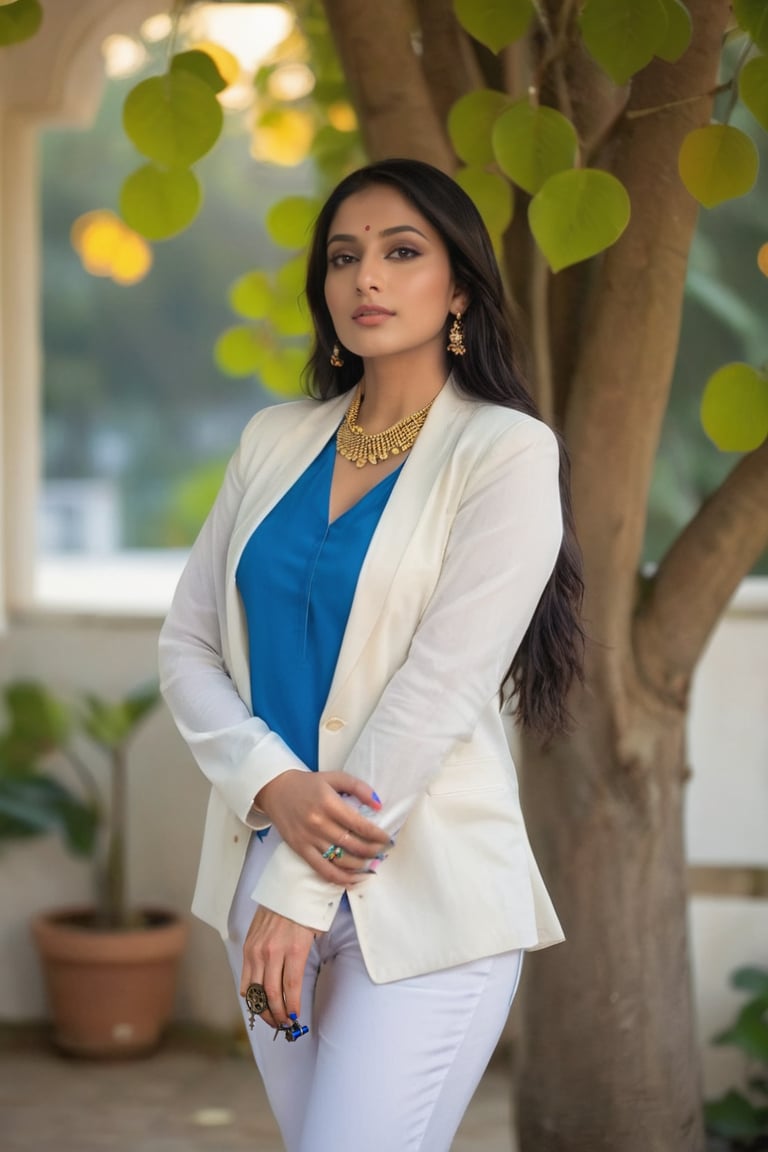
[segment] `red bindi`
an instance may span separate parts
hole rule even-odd
[[[364,226],[364,230],[367,231],[369,231],[371,226],[368,224]]]

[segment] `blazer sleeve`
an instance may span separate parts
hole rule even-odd
[[[412,640],[406,660],[390,680],[346,761],[345,769],[372,785],[382,797],[383,809],[372,818],[394,836],[403,825],[414,802],[423,795],[457,741],[470,739],[483,709],[493,700],[524,636],[557,558],[562,538],[558,445],[553,433],[543,422],[525,417],[503,431],[492,444],[469,477],[448,540],[439,578]],[[290,918],[322,931],[329,927],[342,894],[340,888],[323,880],[285,844],[279,845],[265,869],[253,895],[257,901]]]
[[[178,585],[159,639],[160,688],[174,721],[203,773],[237,817],[255,830],[269,826],[269,819],[252,805],[254,798],[264,784],[287,769],[310,770],[260,718],[252,716],[229,674],[223,654],[225,650],[221,627],[224,617],[227,553],[242,496],[241,446],[230,461],[217,499],[194,545]]]

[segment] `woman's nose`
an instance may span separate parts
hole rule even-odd
[[[363,256],[359,262],[357,270],[357,289],[359,292],[370,291],[378,291],[380,287],[380,275],[376,265],[374,259],[370,257]]]

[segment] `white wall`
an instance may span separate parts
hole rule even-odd
[[[689,761],[692,772],[686,815],[686,834],[689,861],[698,865],[768,869],[768,579],[748,581],[736,595],[730,612],[714,634],[694,682],[689,733]],[[768,899],[698,896],[690,901],[691,942],[698,1031],[704,1057],[703,1066],[706,1095],[715,1095],[744,1080],[745,1060],[735,1048],[710,1046],[710,1039],[732,1021],[744,998],[729,987],[728,978],[735,969],[748,964],[768,968]]]

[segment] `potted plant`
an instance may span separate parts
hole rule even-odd
[[[716,1147],[740,1152],[757,1152],[768,1148],[768,968],[745,967],[737,970],[731,976],[731,985],[749,995],[736,1018],[728,1028],[713,1038],[713,1044],[735,1046],[743,1052],[747,1061],[747,1092],[732,1089],[716,1100],[710,1100],[705,1105],[705,1120],[708,1133],[722,1141]]]
[[[157,686],[142,688],[113,703],[88,693],[71,706],[37,683],[17,682],[5,688],[6,724],[0,735],[0,842],[58,830],[71,851],[90,856],[94,863],[94,904],[86,907],[59,909],[38,916],[31,925],[45,974],[57,1046],[70,1053],[89,1056],[140,1055],[155,1048],[171,1015],[179,959],[186,940],[187,924],[174,914],[158,908],[131,908],[127,898],[127,747],[142,721],[159,701]],[[109,797],[106,803],[91,767],[79,750],[83,740],[97,747],[109,765]]]

